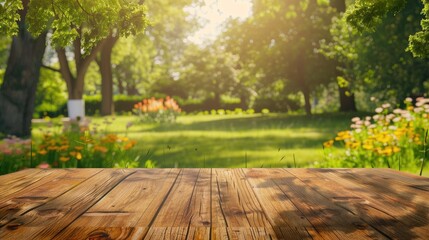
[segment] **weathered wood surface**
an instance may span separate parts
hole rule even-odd
[[[429,178],[419,177],[387,169],[64,169],[50,170],[29,169],[0,177],[0,239],[429,239]]]

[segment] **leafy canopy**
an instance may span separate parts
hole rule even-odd
[[[367,30],[374,31],[379,24],[389,15],[395,15],[404,9],[408,1],[416,1],[414,0],[380,0],[374,1],[360,0],[356,0],[354,4],[347,12],[347,21],[361,31]],[[409,49],[415,57],[425,57],[429,56],[429,0],[421,0],[424,6],[422,10],[424,17],[420,23],[422,29],[409,36]]]
[[[135,35],[144,30],[148,23],[146,19],[146,8],[137,1],[131,0],[99,0],[95,1],[89,0],[34,0],[29,2],[28,11],[26,15],[26,22],[29,30],[33,35],[37,36],[49,29],[52,29],[52,44],[57,47],[70,45],[72,41],[82,35],[82,46],[84,50],[90,49],[103,39],[111,34],[115,34],[121,36]],[[19,0],[0,0],[0,33],[8,35],[13,35],[17,33],[18,27],[16,22],[20,17],[17,10],[22,9],[22,2]]]
[[[9,36],[16,35],[18,31],[18,26],[16,23],[20,18],[19,12],[17,11],[22,9],[23,8],[22,3],[20,0],[0,0],[0,34]]]

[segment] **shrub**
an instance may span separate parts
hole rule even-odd
[[[375,110],[376,114],[372,117],[368,116],[362,119],[357,117],[352,119],[351,129],[339,132],[335,138],[328,141],[323,144],[328,161],[327,164],[333,164],[343,167],[383,167],[407,168],[424,167],[425,148],[427,135],[427,130],[429,126],[429,99],[421,98],[417,99],[417,103],[413,107],[411,98],[405,99],[406,109],[395,109],[391,112],[391,105],[387,103],[379,107]],[[332,148],[337,145],[344,150],[339,154],[335,154]]]
[[[138,156],[130,151],[135,145],[136,141],[120,135],[107,133],[105,129],[113,122],[107,119],[102,123],[106,126],[100,126],[95,124],[91,128],[89,119],[84,120],[68,122],[63,125],[61,123],[53,124],[49,122],[50,126],[42,130],[42,138],[35,143],[35,158],[34,162],[37,164],[48,164],[52,167],[80,167],[91,168],[114,167],[136,167],[140,164],[134,160],[138,160]]]
[[[167,96],[165,99],[156,99],[154,98],[146,99],[134,105],[133,111],[138,117],[140,121],[145,122],[156,122],[158,123],[175,122],[177,116],[180,114],[181,110],[177,103],[174,99]]]
[[[18,170],[30,165],[31,144],[31,140],[25,140],[12,136],[10,136],[0,141],[0,174],[4,174]]]
[[[57,168],[64,168],[68,167],[79,168],[106,168],[115,167],[128,168],[135,167],[154,166],[154,162],[146,163],[141,163],[139,155],[132,150],[137,142],[125,136],[105,132],[108,125],[112,124],[111,120],[105,118],[104,126],[94,124],[90,126],[90,120],[70,122],[63,124],[60,120],[52,119],[47,122],[46,127],[41,128],[42,138],[33,141],[20,139],[15,137],[9,137],[0,141],[0,173],[3,174],[19,170],[26,167]],[[126,130],[132,125],[128,124]]]

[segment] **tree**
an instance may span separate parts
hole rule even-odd
[[[226,51],[220,47],[215,45],[202,48],[192,44],[187,50],[183,62],[183,68],[181,72],[179,81],[188,88],[191,98],[202,98],[210,101],[210,107],[213,109],[217,109],[221,108],[221,95],[231,93],[239,86],[237,64],[238,57]]]
[[[177,63],[186,47],[185,39],[195,29],[196,23],[190,17],[185,8],[192,4],[198,4],[198,1],[192,0],[146,0],[145,3],[148,8],[148,17],[151,23],[143,34],[140,34],[132,39],[128,40],[120,40],[113,50],[113,57],[112,59],[114,79],[117,84],[118,91],[122,94],[152,94],[157,91],[162,91],[166,84],[174,84],[173,76],[177,71]]]
[[[29,0],[18,1],[10,0],[0,2],[0,32],[9,36],[16,34],[13,38],[5,72],[3,82],[0,88],[0,132],[21,137],[26,137],[31,135],[31,121],[34,110],[35,95],[40,73],[40,68],[42,65],[42,60],[46,45],[45,41],[46,37],[46,30],[40,31],[37,37],[32,36],[27,29],[26,20],[27,22],[29,7]]]
[[[101,87],[101,94],[102,98],[101,103],[101,115],[110,115],[114,112],[113,95],[112,57],[112,51],[122,32],[129,34],[135,35],[145,29],[147,24],[146,20],[139,17],[143,14],[146,14],[141,6],[145,1],[143,0],[138,2],[138,4],[123,4],[120,9],[121,17],[116,25],[112,27],[110,35],[104,40],[104,44],[101,48],[99,56],[96,61],[99,66],[102,82]]]
[[[239,37],[241,48],[252,50],[248,51],[241,51],[240,59],[255,58],[254,63],[248,61],[248,66],[256,68],[252,71],[259,73],[263,86],[270,86],[280,80],[288,92],[300,91],[304,96],[306,113],[311,115],[311,108],[310,95],[317,86],[331,81],[332,77],[333,63],[314,50],[318,48],[320,39],[329,38],[329,25],[334,12],[326,2],[313,0],[304,1],[292,0],[284,1],[264,0],[255,0],[253,7],[253,16],[241,25],[247,30],[240,30],[245,36]]]
[[[375,95],[384,100],[395,100],[400,104],[405,97],[412,95],[422,95],[425,91],[425,83],[429,78],[429,73],[427,70],[429,66],[427,59],[418,58],[414,58],[411,53],[405,50],[409,44],[408,37],[420,29],[420,22],[421,18],[420,11],[423,6],[419,3],[408,1],[396,15],[388,15],[383,18],[383,21],[374,27],[373,31],[366,31],[359,33],[356,28],[353,28],[345,18],[336,18],[331,29],[332,38],[332,42],[323,46],[322,50],[327,55],[342,63],[340,70],[343,74],[342,81],[347,83],[354,90],[362,89],[365,93]]]
[[[350,90],[350,88],[347,83],[347,81],[343,81],[348,78],[345,75],[337,77],[338,86],[340,101],[340,112],[356,111],[356,105],[354,93]],[[343,14],[346,10],[346,4],[345,0],[333,0],[331,1],[330,2],[331,6],[336,9],[339,14]],[[342,62],[338,62],[337,65],[337,69],[339,74],[344,74],[344,71],[345,67],[341,66]]]
[[[145,16],[145,7],[137,2],[129,0],[119,0],[113,1],[103,0],[105,1],[87,2],[83,5],[78,1],[72,1],[64,2],[60,1],[56,4],[51,1],[42,1],[32,2],[32,10],[41,14],[41,16],[32,19],[30,29],[37,33],[49,25],[53,28],[52,41],[57,48],[57,53],[60,65],[60,71],[66,83],[70,100],[77,99],[82,99],[84,86],[85,75],[91,62],[95,59],[99,51],[105,48],[100,61],[103,69],[110,66],[110,52],[118,37],[123,36],[135,35],[144,29],[147,23]],[[73,72],[68,61],[66,48],[70,43],[75,64],[75,68]],[[102,92],[111,92],[111,85],[108,81],[102,88]],[[103,73],[104,76],[110,75]]]
[[[378,25],[384,21],[387,16],[394,16],[403,10],[407,4],[415,4],[415,2],[410,0],[382,0],[374,1],[356,0],[352,7],[347,12],[347,20],[354,26],[361,31],[366,30],[374,31]],[[421,0],[421,13],[425,16],[420,21],[421,29],[414,32],[409,35],[409,49],[415,57],[425,57],[429,56],[429,0]]]

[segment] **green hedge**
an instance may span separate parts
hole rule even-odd
[[[116,113],[121,113],[130,112],[133,108],[136,103],[142,100],[142,96],[133,96],[116,95],[114,98],[114,107]],[[84,96],[85,104],[85,115],[91,116],[98,115],[100,111],[101,107],[101,95],[93,95],[91,96]],[[50,111],[46,108],[40,108],[36,107],[36,110],[33,116],[37,118],[40,117],[48,116],[51,117],[57,117],[61,115],[67,116],[67,102],[63,103],[59,103],[57,107],[58,111]]]
[[[271,99],[256,99],[254,106],[255,111],[258,112],[265,108],[275,112],[280,112],[293,111],[299,108],[299,103],[289,99],[283,99],[279,100]],[[184,100],[176,97],[172,97],[177,100],[179,105],[184,112],[189,113],[193,113],[207,111],[214,109],[211,99],[208,99],[204,101],[200,100]],[[114,108],[116,113],[121,114],[131,112],[135,104],[143,100],[144,97],[140,96],[115,95],[114,98]],[[61,115],[67,116],[67,103],[61,102],[55,107],[50,108],[59,110],[55,111],[49,111],[49,108],[45,107],[36,107],[36,111],[33,117],[42,117],[46,116],[53,117],[57,117]],[[99,115],[101,107],[101,95],[84,96],[85,104],[85,113],[89,116]],[[240,102],[234,101],[229,101],[225,102],[222,102],[220,109],[229,110],[233,111],[238,108],[245,109],[249,108],[248,106],[244,106]]]

